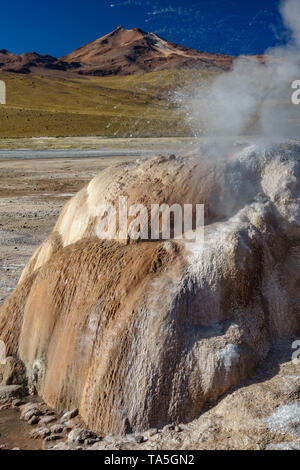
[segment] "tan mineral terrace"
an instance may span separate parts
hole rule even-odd
[[[61,410],[77,407],[87,427],[104,435],[140,431],[176,422],[187,423],[199,417],[207,404],[215,403],[224,393],[250,377],[267,356],[276,340],[285,339],[300,333],[299,302],[299,164],[300,148],[298,143],[284,143],[270,146],[248,145],[225,158],[209,158],[199,151],[185,156],[162,156],[121,162],[102,171],[66,203],[49,237],[37,250],[24,270],[18,286],[0,309],[0,337],[7,345],[9,354],[17,354],[25,364],[29,381],[49,405]],[[124,195],[128,197],[128,204],[205,204],[205,242],[188,249],[183,241],[137,241],[100,240],[96,235],[97,208],[102,202],[115,203]]]

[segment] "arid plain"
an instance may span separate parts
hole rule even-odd
[[[1,242],[0,251],[0,304],[4,301],[15,287],[25,266],[36,249],[52,230],[62,208],[70,197],[77,192],[89,181],[107,166],[117,162],[136,158],[137,157],[124,157],[80,158],[74,159],[70,158],[38,160],[8,160],[0,161],[0,210],[1,214],[0,223]]]

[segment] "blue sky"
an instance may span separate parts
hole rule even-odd
[[[233,55],[262,53],[266,48],[284,42],[286,38],[278,10],[278,0],[122,0],[26,0],[12,0],[1,4],[0,49],[6,49],[15,53],[32,52],[47,53],[57,57],[67,54],[82,45],[106,34],[120,25],[128,28],[139,27],[147,31],[152,31],[171,41],[201,50],[233,54]]]

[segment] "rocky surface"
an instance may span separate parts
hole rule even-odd
[[[72,449],[77,449],[80,444],[84,448],[93,445],[101,440],[100,436],[84,428],[84,423],[78,415],[78,410],[75,409],[62,415],[58,413],[50,407],[37,396],[31,397],[27,395],[28,392],[24,386],[13,385],[7,386],[0,383],[0,429],[5,431],[3,438],[0,432],[0,443],[4,438],[4,442],[0,448],[5,449],[14,448],[10,442],[12,438],[18,443],[21,439],[21,448],[26,444],[25,448],[42,448],[46,449],[52,446],[54,442],[59,440]],[[7,410],[18,410],[19,414],[15,419],[15,423],[9,422],[9,429],[4,426],[7,421]],[[17,419],[27,423],[33,428],[29,432],[27,427],[23,428],[17,423]],[[20,435],[20,431],[27,433],[27,439]],[[38,440],[43,443],[38,446],[32,441]],[[32,443],[28,445],[30,438]],[[10,369],[10,365],[5,367]]]
[[[17,421],[14,425],[18,432],[28,433],[27,440],[20,441],[15,428],[13,436],[20,448],[40,448],[58,450],[146,450],[176,449],[181,450],[196,449],[200,450],[213,449],[230,450],[245,449],[268,450],[300,450],[300,412],[299,408],[300,386],[300,366],[290,360],[291,350],[291,340],[279,340],[273,347],[271,352],[253,377],[236,388],[229,391],[215,406],[211,405],[206,408],[200,417],[189,423],[171,424],[159,429],[152,428],[139,433],[123,435],[111,434],[103,437],[86,429],[76,409],[62,414],[55,411],[37,397],[12,398],[13,391],[9,401],[0,400],[1,407],[19,410],[20,423],[29,423],[32,431],[19,427]],[[15,444],[6,442],[1,448],[15,448]],[[52,423],[44,423],[46,417],[51,418]],[[1,420],[2,416],[0,411],[0,430],[2,430]]]
[[[2,405],[7,406],[5,405],[12,402],[17,398],[18,398],[22,397],[26,395],[26,390],[23,386],[19,385],[4,385],[0,387],[0,401]]]

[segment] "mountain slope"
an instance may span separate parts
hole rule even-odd
[[[20,73],[27,74],[36,71],[49,69],[65,71],[71,68],[70,64],[66,64],[49,55],[43,55],[33,52],[20,55],[13,54],[3,48],[0,52],[0,70],[8,72]]]
[[[83,46],[64,57],[58,59],[49,55],[42,55],[34,52],[17,55],[4,49],[0,50],[0,71],[27,74],[31,73],[50,76],[90,75],[106,76],[111,75],[127,75],[139,73],[182,68],[213,69],[225,70],[230,68],[234,57],[202,52],[174,44],[161,38],[157,34],[145,32],[138,28],[127,30],[120,26],[117,29],[103,37]]]
[[[207,68],[216,67],[224,69],[230,68],[233,58],[229,56],[201,52],[172,43],[161,38],[157,35],[153,33],[147,33],[138,28],[127,30],[120,26],[109,34],[88,44],[61,58],[60,60],[67,63],[75,65],[74,63],[80,64],[80,73],[85,74],[107,75],[118,74],[126,74],[178,68],[189,68],[194,66],[202,68]]]

